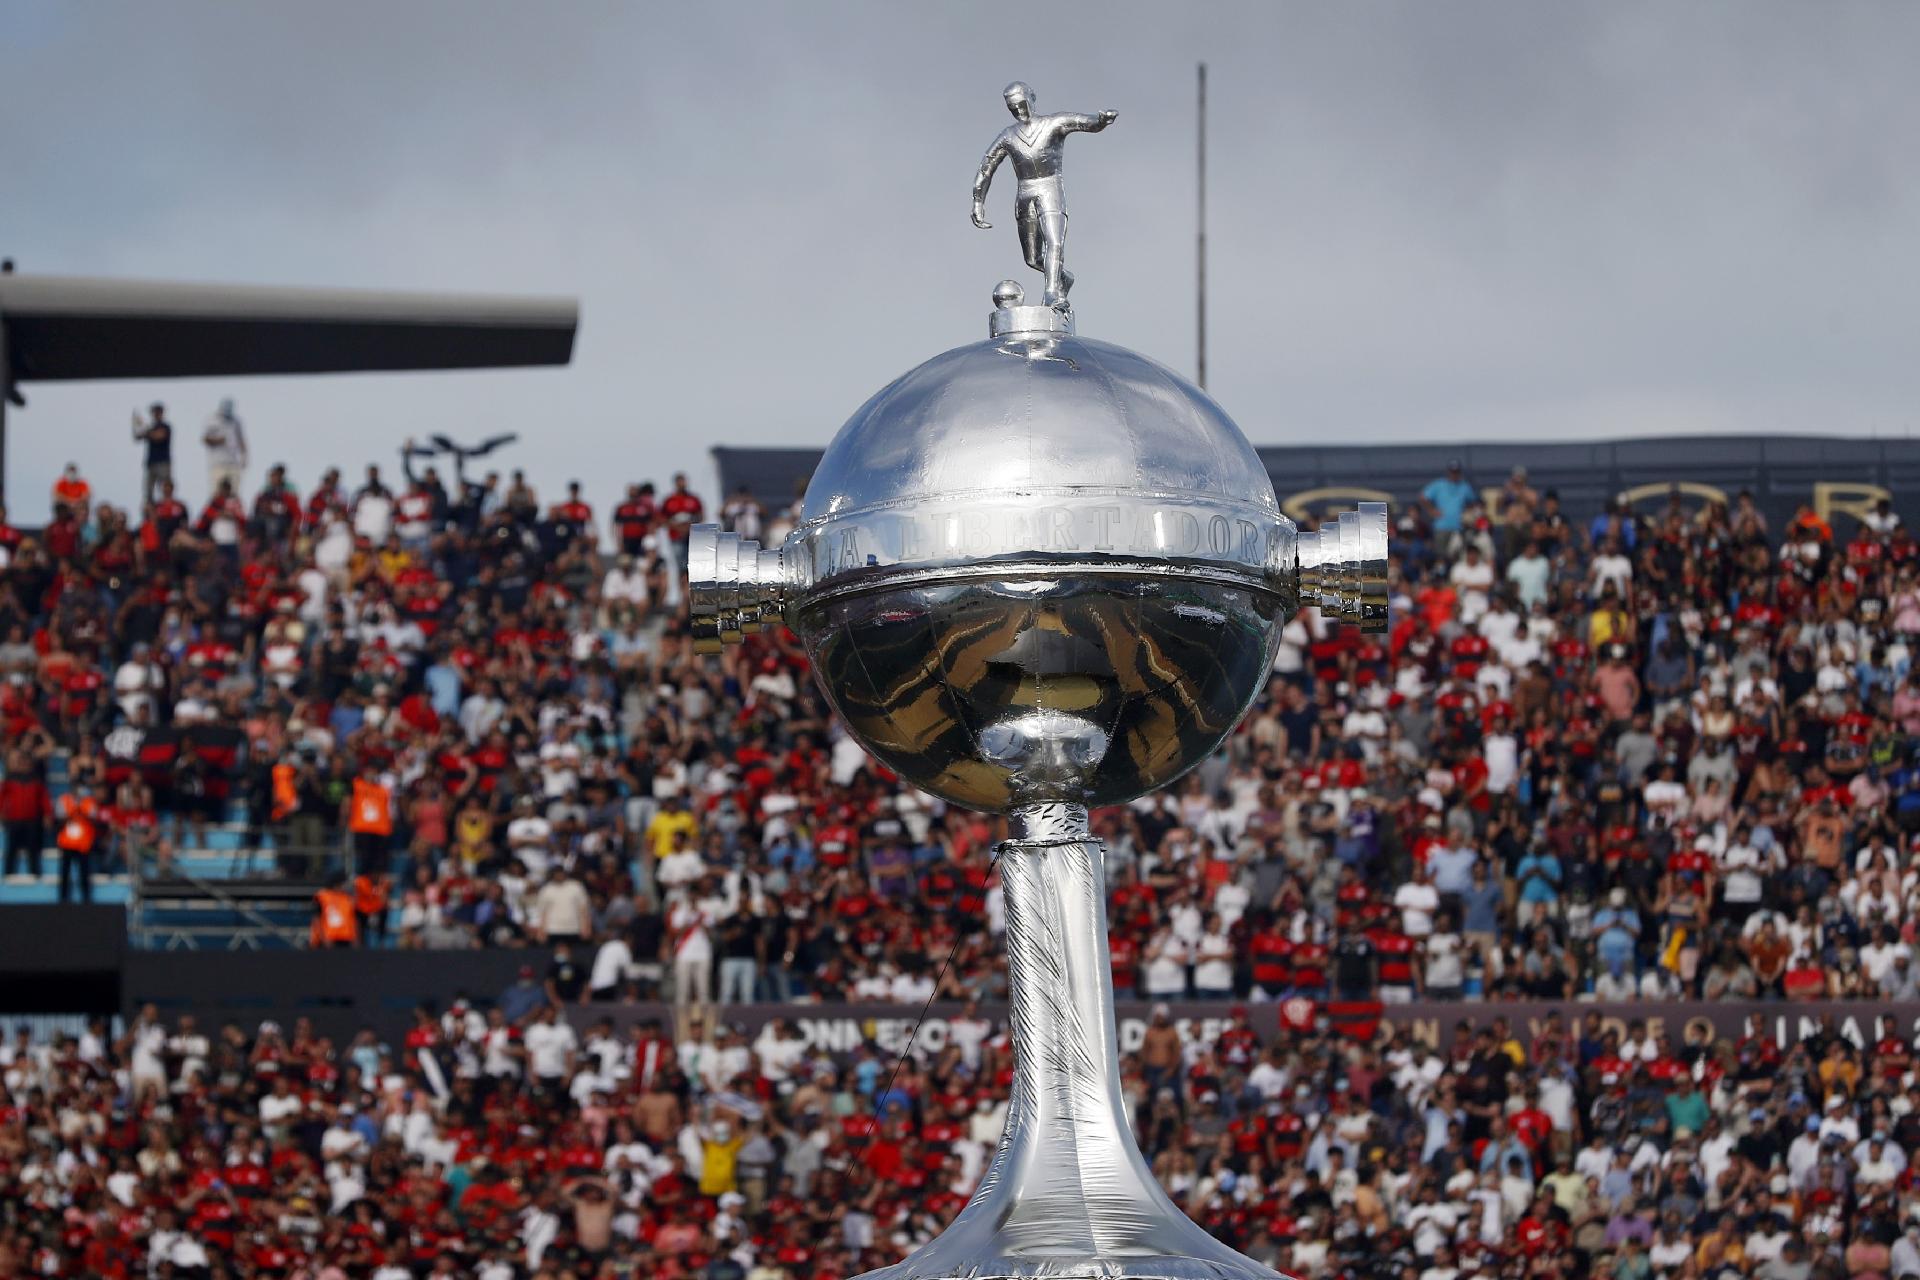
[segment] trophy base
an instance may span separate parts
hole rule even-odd
[[[971,1200],[945,1232],[897,1264],[867,1272],[860,1280],[1278,1280],[1280,1274],[1238,1253],[1187,1218],[1161,1188],[1135,1142],[1121,1090],[1107,936],[1103,846],[1087,829],[1084,808],[1054,803],[1014,813],[1015,837],[1001,846],[1000,871],[1005,901],[1011,1025],[1016,1061],[1007,1124],[998,1149]]]

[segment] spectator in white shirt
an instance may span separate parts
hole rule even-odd
[[[547,941],[580,940],[590,937],[593,931],[590,898],[584,886],[566,872],[565,868],[556,863],[550,869],[548,879],[535,896],[533,920],[538,936]]]
[[[1627,597],[1632,583],[1633,569],[1631,560],[1624,554],[1616,541],[1607,539],[1592,560],[1589,572],[1589,595],[1596,600],[1603,596],[1608,585],[1612,585],[1624,601]]]
[[[567,1077],[572,1073],[578,1040],[573,1028],[559,1016],[557,1011],[550,1004],[537,1012],[534,1020],[522,1033],[530,1077],[544,1089],[564,1093]]]
[[[1459,615],[1462,622],[1472,626],[1488,608],[1494,579],[1494,566],[1482,555],[1478,546],[1470,543],[1463,559],[1454,564],[1449,573],[1449,581],[1459,596]]]
[[[589,978],[588,988],[591,998],[596,1001],[616,1000],[634,975],[635,964],[631,948],[624,936],[616,933],[602,942],[596,953]]]
[[[1431,883],[1428,871],[1424,864],[1416,863],[1413,870],[1413,878],[1396,890],[1393,902],[1402,913],[1402,931],[1409,937],[1419,941],[1433,932],[1434,920],[1440,901],[1438,892]]]
[[[669,912],[667,923],[673,959],[673,986],[675,1003],[703,1005],[710,1001],[713,952],[710,928],[713,921],[700,903],[682,895]]]
[[[650,600],[650,589],[646,570],[631,554],[621,554],[604,577],[601,586],[601,602],[604,610],[610,610],[619,603],[631,605],[637,612],[645,613]]]

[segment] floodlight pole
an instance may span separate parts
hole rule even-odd
[[[1203,391],[1207,385],[1206,286],[1206,155],[1207,67],[1202,61],[1197,68],[1197,202],[1196,303],[1197,383]]]

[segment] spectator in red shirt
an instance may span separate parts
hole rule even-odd
[[[10,877],[22,870],[37,879],[42,873],[42,855],[46,840],[47,823],[53,815],[52,799],[37,762],[25,747],[15,747],[7,753],[5,776],[0,782],[0,818],[6,841],[5,874]]]
[[[699,497],[690,490],[685,473],[676,473],[673,477],[673,490],[659,506],[660,515],[665,520],[669,536],[679,557],[684,560],[685,547],[692,525],[701,521],[705,508]]]

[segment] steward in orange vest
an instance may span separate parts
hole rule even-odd
[[[380,781],[373,767],[367,764],[353,781],[350,794],[344,798],[344,824],[351,835],[353,846],[359,864],[358,869],[374,875],[384,874],[387,868],[394,823],[391,792]]]
[[[310,945],[315,948],[356,946],[358,942],[359,932],[354,896],[345,890],[342,882],[337,880],[315,894],[315,913],[310,929]]]
[[[59,802],[58,811],[62,821],[56,840],[57,846],[64,851],[85,855],[92,851],[97,839],[98,804],[91,796],[83,791],[63,795]]]
[[[61,797],[56,810],[61,824],[55,842],[60,851],[59,901],[66,902],[70,897],[70,877],[81,901],[91,903],[92,883],[91,855],[97,842],[99,830],[99,805],[84,785]]]
[[[373,777],[364,775],[353,780],[350,800],[349,829],[357,834],[391,835],[393,827],[390,791]]]
[[[376,943],[385,936],[391,886],[387,875],[372,875],[362,872],[354,878],[353,891],[356,913],[365,936],[369,943]]]
[[[274,765],[271,771],[272,819],[275,823],[283,822],[298,810],[298,796],[296,784],[296,770],[292,764],[283,762]]]

